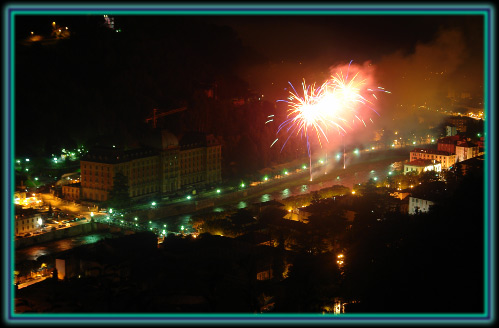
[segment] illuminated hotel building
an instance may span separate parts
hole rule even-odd
[[[432,149],[415,148],[414,150],[410,152],[410,162],[420,159],[429,160],[434,160],[441,163],[441,170],[448,169],[455,164],[456,160],[456,155],[450,153],[446,151],[443,151]]]

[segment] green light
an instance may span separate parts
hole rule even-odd
[[[16,160],[17,164],[18,163],[22,162],[20,160]]]
[[[431,142],[434,142],[436,140],[432,139]]]
[[[164,227],[166,227],[166,224],[164,224]]]
[[[187,199],[190,200],[191,198],[190,194],[188,197],[187,195]]]
[[[182,224],[181,229],[182,230],[184,230],[184,226]]]
[[[336,156],[337,159],[340,159],[341,157],[340,153],[339,155],[338,153]]]
[[[306,165],[303,165],[302,168],[305,169],[307,168]]]
[[[35,180],[38,181],[38,177],[35,177]]]
[[[28,158],[27,157],[26,162],[29,162],[31,160]]]
[[[414,140],[413,144],[415,145],[416,143]]]
[[[375,182],[377,179],[377,177],[374,177]]]
[[[284,174],[287,175],[288,175],[288,171],[285,171]]]
[[[109,210],[109,213],[113,213],[113,209],[111,207]]]
[[[264,180],[267,181],[268,179],[268,177],[265,177]]]
[[[27,169],[26,167],[25,171],[29,171],[28,167]]]
[[[244,182],[243,184],[242,182],[241,187],[243,187],[244,189],[245,185]]]
[[[393,144],[390,146],[395,147],[395,145]]]
[[[149,224],[152,224],[152,221],[149,221]]]
[[[319,160],[319,161],[322,165],[324,163],[323,160]]]
[[[222,191],[219,189],[217,189],[217,193],[220,193]]]
[[[387,173],[390,175],[393,173],[391,171]]]
[[[156,204],[156,202],[152,202],[152,206],[155,206]]]
[[[151,230],[154,228],[150,227],[150,231]]]
[[[354,151],[355,154],[358,154],[359,152],[358,148],[357,150],[356,148]]]
[[[133,219],[136,221],[139,219],[136,217]]]

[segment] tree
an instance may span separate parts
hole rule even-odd
[[[129,194],[128,178],[122,172],[117,172],[114,177],[113,184],[113,188],[109,194],[109,200],[108,202],[110,206],[117,207],[121,207],[129,205],[130,201]]]

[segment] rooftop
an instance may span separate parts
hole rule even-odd
[[[450,156],[454,154],[444,151],[442,151],[434,149],[416,148],[410,153],[414,152],[419,153],[435,154],[436,155]]]

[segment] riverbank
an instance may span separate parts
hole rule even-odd
[[[29,237],[25,237],[20,239],[15,240],[15,248],[16,250],[32,246],[39,244],[58,240],[72,237],[80,235],[109,230],[109,226],[101,223],[95,222],[87,222],[89,223],[84,223],[65,228],[47,232],[42,234]]]

